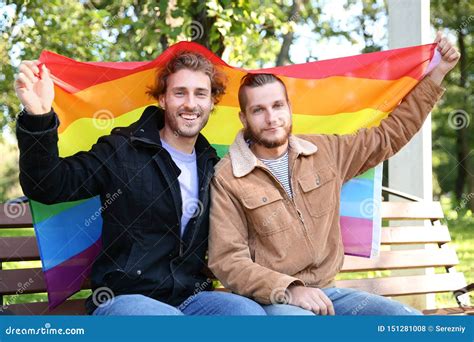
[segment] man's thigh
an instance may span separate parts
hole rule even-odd
[[[292,305],[286,304],[272,304],[270,305],[264,305],[262,306],[267,314],[267,315],[272,316],[298,316],[315,315],[312,311],[306,310],[300,307]]]
[[[333,303],[336,315],[422,315],[421,312],[397,301],[381,296],[372,294],[362,291],[345,288],[337,288],[335,287],[322,289],[326,295],[330,298]]]
[[[93,315],[121,316],[160,315],[182,315],[184,314],[174,307],[167,304],[146,296],[137,294],[131,295],[120,295],[111,299],[110,301],[106,302],[97,308],[93,313]]]
[[[233,315],[265,315],[265,312],[259,304],[252,300],[245,297],[230,293],[219,291],[202,291],[190,297],[177,307],[186,315],[224,315],[228,316]]]

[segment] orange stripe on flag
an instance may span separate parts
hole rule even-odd
[[[287,85],[293,112],[300,114],[323,116],[344,113],[356,112],[367,108],[389,112],[394,108],[402,97],[416,84],[417,80],[410,77],[404,77],[395,81],[354,78],[336,76],[318,80],[307,80],[282,77]],[[145,93],[147,86],[154,84],[155,70],[147,70],[123,78],[93,86],[73,94],[70,94],[55,86],[56,93],[54,106],[61,120],[60,134],[74,121],[81,118],[112,119],[137,108],[152,104],[156,104],[156,100],[148,97]],[[229,81],[226,93],[223,97],[219,105],[238,108],[238,90],[240,79],[243,73],[237,70],[228,71]]]

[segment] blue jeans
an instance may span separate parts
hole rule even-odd
[[[138,315],[242,315],[267,315],[260,305],[250,299],[234,294],[216,291],[203,291],[191,296],[178,306],[176,307],[167,304],[143,295],[138,294],[128,295],[119,295],[100,305],[93,313],[93,315],[106,315],[115,316]]]
[[[332,301],[336,315],[423,315],[420,311],[393,300],[384,297],[353,289],[332,287],[321,289],[329,298]],[[306,310],[297,306],[282,304],[263,305],[263,307],[268,315],[316,315],[311,311]]]

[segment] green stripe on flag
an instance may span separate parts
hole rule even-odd
[[[354,178],[361,179],[368,179],[373,180],[375,175],[375,168],[371,168],[373,169],[370,169],[364,173]]]
[[[34,213],[32,222],[36,224],[56,215],[62,212],[77,206],[91,199],[89,198],[87,199],[81,200],[61,203],[49,205],[44,204],[31,200],[30,199],[30,204],[32,209],[32,213]]]
[[[224,157],[224,155],[228,152],[229,148],[229,145],[225,145],[213,144],[212,145],[216,150],[217,153],[220,158]]]

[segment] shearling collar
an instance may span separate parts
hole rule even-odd
[[[243,136],[243,129],[237,135],[233,143],[229,149],[229,155],[231,160],[233,173],[236,178],[242,177],[250,173],[257,165],[259,161],[249,147]],[[297,155],[310,155],[316,153],[318,149],[317,146],[310,142],[293,135],[290,135],[289,140],[289,148]]]

